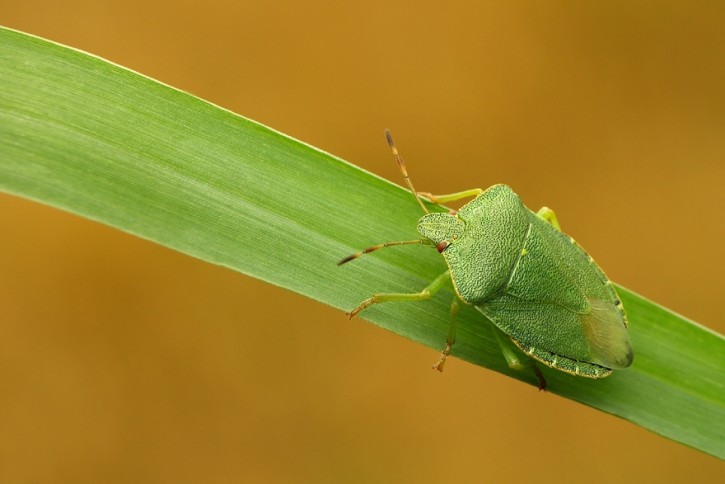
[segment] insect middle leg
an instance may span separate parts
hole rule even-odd
[[[432,368],[442,373],[446,359],[450,355],[451,349],[455,341],[457,329],[457,318],[459,310],[458,296],[456,295],[453,299],[451,304],[449,329],[445,348],[441,353],[440,357],[437,363]]]
[[[375,304],[392,301],[418,301],[427,300],[441,289],[451,282],[450,271],[446,271],[433,280],[429,285],[419,292],[415,293],[380,293],[374,294],[369,298],[365,300],[348,314],[349,318],[351,319],[368,307]]]

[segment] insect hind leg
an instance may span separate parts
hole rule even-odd
[[[516,347],[514,343],[507,335],[503,334],[499,328],[492,324],[495,337],[509,368],[519,371],[523,371],[530,368],[535,374],[539,382],[539,390],[545,390],[547,386],[546,380],[540,369],[532,358],[521,354]]]
[[[561,231],[561,228],[557,217],[555,211],[547,207],[543,207],[535,214],[549,223],[558,230]]]

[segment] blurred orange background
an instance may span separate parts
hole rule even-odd
[[[421,2],[218,1],[170,3],[4,0],[0,24],[80,48],[187,91],[337,155],[396,182],[401,181],[381,133],[391,127],[418,188],[440,193],[503,182],[511,185],[531,208],[554,207],[565,230],[585,246],[614,280],[723,334],[722,296],[725,183],[725,2],[452,2],[426,5]],[[723,482],[724,462],[612,417],[460,361],[450,361],[443,376],[429,369],[438,354],[316,302],[60,211],[6,195],[0,196],[0,482],[686,482]]]

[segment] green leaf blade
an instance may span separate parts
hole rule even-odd
[[[0,72],[4,81],[0,96],[0,190],[49,204],[302,294],[346,311],[373,292],[409,292],[423,287],[445,268],[437,253],[424,247],[387,251],[338,268],[336,261],[354,251],[381,241],[415,239],[419,207],[407,191],[332,156],[216,106],[85,53],[7,29],[0,29]],[[550,391],[621,417],[667,437],[725,458],[725,342],[722,337],[629,291],[619,289],[631,322],[635,359],[633,367],[598,382],[545,369]],[[362,315],[373,323],[438,350],[446,338],[451,291],[443,291],[431,301],[418,304],[392,304],[371,308]],[[509,370],[499,353],[488,323],[471,307],[463,307],[454,355],[535,385],[534,376]]]

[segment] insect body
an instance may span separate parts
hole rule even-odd
[[[473,305],[490,320],[527,355],[553,368],[584,377],[603,378],[614,370],[631,366],[633,354],[628,335],[626,314],[612,284],[590,256],[570,237],[561,232],[554,212],[544,207],[536,214],[523,205],[519,198],[507,185],[495,185],[484,191],[477,189],[438,197],[416,192],[390,135],[385,132],[408,185],[426,212],[419,195],[441,203],[472,196],[476,196],[458,211],[449,213],[426,213],[420,220],[417,228],[423,239],[376,245],[342,260],[341,264],[364,254],[387,246],[419,243],[436,246],[449,268],[421,292],[410,294],[377,294],[366,300],[350,313],[350,318],[370,305],[386,301],[427,299],[451,281],[458,297],[465,303]],[[441,370],[455,340],[457,303],[452,306],[453,317],[447,343],[440,360],[434,367]],[[507,361],[513,367],[525,366],[507,345],[505,338],[498,338]],[[542,389],[546,384],[543,376],[534,365]]]

